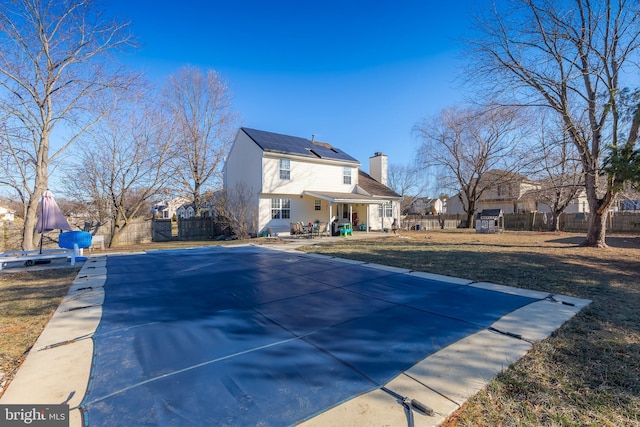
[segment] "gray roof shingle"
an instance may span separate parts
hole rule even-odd
[[[358,185],[367,192],[373,196],[381,197],[398,198],[402,197],[392,189],[374,179],[369,175],[363,171],[359,169],[358,171],[359,175],[358,181]]]

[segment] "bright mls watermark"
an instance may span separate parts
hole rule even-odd
[[[48,427],[69,427],[69,404],[53,405],[27,405],[11,404],[9,405],[0,405],[0,426],[4,427],[25,426]]]

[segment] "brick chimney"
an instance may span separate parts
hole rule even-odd
[[[382,184],[387,185],[387,180],[388,176],[387,167],[388,160],[387,155],[380,152],[375,152],[374,156],[370,157],[370,164],[369,173],[371,177]]]

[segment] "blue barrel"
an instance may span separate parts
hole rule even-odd
[[[71,231],[65,232],[59,234],[59,247],[67,249],[74,249],[74,244],[78,244],[78,248],[90,248],[92,241],[92,237],[91,233],[84,231]]]

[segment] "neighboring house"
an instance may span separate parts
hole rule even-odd
[[[15,217],[15,211],[9,209],[4,207],[0,206],[0,221],[14,221]]]
[[[580,190],[569,204],[564,210],[563,212],[568,214],[575,213],[589,213],[589,206],[585,190]],[[547,205],[542,202],[537,202],[537,212],[550,213],[552,209]]]
[[[427,215],[435,213],[436,214],[442,214],[444,210],[444,204],[442,200],[438,198],[416,197],[413,202],[409,206],[407,212],[408,214],[421,215]]]
[[[401,196],[387,186],[387,156],[379,152],[370,158],[370,174],[360,171],[360,163],[348,154],[328,144],[308,139],[246,128],[240,128],[227,158],[224,169],[224,188],[228,193],[237,188],[247,189],[254,195],[252,208],[257,220],[257,229],[251,232],[260,233],[269,229],[282,233],[290,230],[290,222],[351,223],[355,226],[366,224],[366,229],[379,230],[391,227],[394,218],[399,218]]]
[[[187,219],[195,217],[195,210],[193,204],[187,204],[180,206],[176,211],[176,217]]]
[[[169,201],[163,201],[156,204],[152,208],[154,215],[164,219],[170,219],[174,216],[179,208],[189,203],[188,200],[182,197],[177,197]]]
[[[550,207],[535,198],[536,190],[541,189],[541,183],[530,180],[523,176],[518,174],[496,170],[487,172],[484,179],[495,181],[496,185],[489,185],[478,200],[476,204],[476,211],[487,209],[501,209],[504,214],[535,212],[551,212]],[[582,213],[590,211],[588,205],[584,191],[581,191],[563,212],[570,213]],[[446,214],[464,214],[464,209],[457,193],[447,201]]]

